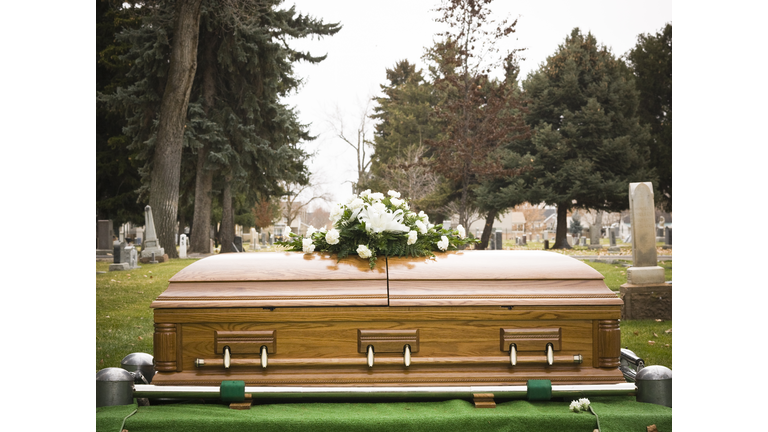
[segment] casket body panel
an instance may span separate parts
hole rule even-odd
[[[308,386],[391,386],[504,385],[523,384],[530,379],[547,379],[560,384],[624,382],[623,376],[618,369],[620,350],[619,320],[622,301],[603,284],[601,275],[582,263],[559,254],[510,251],[471,251],[438,255],[432,259],[379,259],[376,269],[370,271],[367,260],[348,258],[337,263],[333,257],[318,254],[280,253],[254,253],[207,258],[188,267],[170,280],[169,288],[155,302],[155,385],[217,385],[223,380],[244,380],[247,385]],[[229,368],[224,368],[224,347],[230,348]],[[513,366],[509,349],[512,343],[517,349]],[[410,349],[410,364],[406,366],[405,345]],[[368,346],[373,346],[372,367],[369,363]],[[547,360],[547,344],[551,345],[551,366]],[[266,368],[262,367],[262,350],[266,350]],[[315,269],[297,269],[304,264]],[[558,267],[546,272],[546,265]]]

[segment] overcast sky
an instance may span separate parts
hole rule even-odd
[[[385,70],[404,58],[426,71],[425,63],[420,59],[426,48],[431,46],[442,26],[433,20],[438,16],[433,10],[439,3],[435,0],[340,0],[333,1],[287,0],[284,7],[296,4],[296,10],[327,22],[339,22],[344,27],[335,36],[309,41],[294,41],[293,46],[308,50],[315,55],[327,54],[329,58],[317,65],[299,64],[296,69],[298,75],[306,79],[305,87],[286,101],[299,109],[301,122],[310,125],[311,134],[318,136],[317,140],[307,145],[306,149],[317,154],[310,163],[310,170],[327,184],[326,188],[338,201],[352,193],[349,181],[356,179],[356,157],[353,149],[334,136],[328,124],[338,110],[350,126],[349,133],[354,134],[352,127],[359,118],[366,100],[379,95],[380,85],[386,82]],[[521,78],[525,78],[552,54],[574,27],[579,27],[583,33],[591,32],[600,43],[610,47],[616,56],[622,55],[636,44],[638,33],[657,33],[667,22],[672,23],[672,2],[668,0],[620,1],[612,0],[568,1],[554,0],[521,2],[498,1],[490,6],[495,19],[518,19],[517,31],[498,46],[503,50],[526,48],[521,66]]]

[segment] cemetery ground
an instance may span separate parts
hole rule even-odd
[[[141,264],[141,268],[128,271],[108,271],[110,262],[96,262],[96,371],[109,367],[120,367],[121,359],[132,352],[153,353],[153,311],[149,304],[167,288],[169,279],[181,270],[195,261],[195,259],[173,259],[167,262],[158,264]],[[621,325],[621,348],[628,348],[645,361],[645,365],[661,365],[672,369],[672,321],[651,320],[622,320]],[[603,275],[607,286],[618,294],[621,284],[626,283],[626,270],[632,261],[631,247],[626,245],[620,254],[627,259],[583,260]],[[558,251],[570,255],[595,256],[599,253],[586,247],[575,246],[571,251]],[[667,282],[672,280],[672,261],[660,259],[658,265],[664,268]],[[542,243],[529,242],[528,246],[513,246],[505,242],[505,249],[543,249]],[[663,250],[659,246],[659,256],[671,254],[671,250]],[[261,251],[276,251],[281,247],[263,247]],[[249,250],[249,244],[245,243],[245,249]]]

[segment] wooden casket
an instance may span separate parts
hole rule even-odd
[[[539,251],[462,251],[437,254],[434,258],[380,258],[372,271],[368,261],[352,256],[339,261],[334,254],[292,252],[227,254],[208,257],[192,264],[170,279],[169,287],[152,304],[155,319],[154,352],[156,366],[155,385],[219,386],[222,380],[242,380],[249,386],[430,386],[523,385],[532,378],[549,380],[554,384],[612,384],[625,382],[619,369],[621,300],[604,284],[602,275],[582,262],[558,253]]]

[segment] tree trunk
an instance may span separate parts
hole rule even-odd
[[[180,171],[184,130],[190,93],[197,66],[197,51],[201,0],[178,0],[176,6],[176,14],[168,77],[161,103],[158,128],[151,174],[150,201],[159,242],[170,258],[178,258],[178,253],[175,247],[175,236],[177,225]]]
[[[236,252],[233,244],[234,242],[234,219],[232,203],[231,184],[231,178],[226,178],[222,196],[222,218],[220,230],[221,248],[220,253]]]
[[[193,224],[190,242],[190,251],[201,253],[209,253],[210,251],[213,172],[205,167],[206,162],[211,149],[210,143],[205,143],[202,148],[198,149],[198,157],[196,171],[196,181]],[[203,107],[207,116],[214,106],[216,90],[215,84],[216,62],[215,50],[217,42],[214,35],[204,31],[201,39],[204,46],[202,53],[204,58],[200,59],[202,76]]]
[[[210,253],[210,247],[211,215],[212,201],[212,193],[213,174],[210,170],[206,170],[204,167],[210,148],[210,144],[205,144],[204,147],[198,150],[198,155],[196,181],[194,211],[190,243],[190,251],[200,253]]]
[[[493,222],[498,214],[498,210],[491,210],[487,214],[483,231],[481,235],[481,241],[476,248],[480,250],[484,250],[488,247],[490,236],[492,232]]]
[[[558,204],[557,207],[557,218],[556,237],[555,242],[551,249],[571,249],[571,247],[567,241],[567,214],[568,208],[563,204]]]

